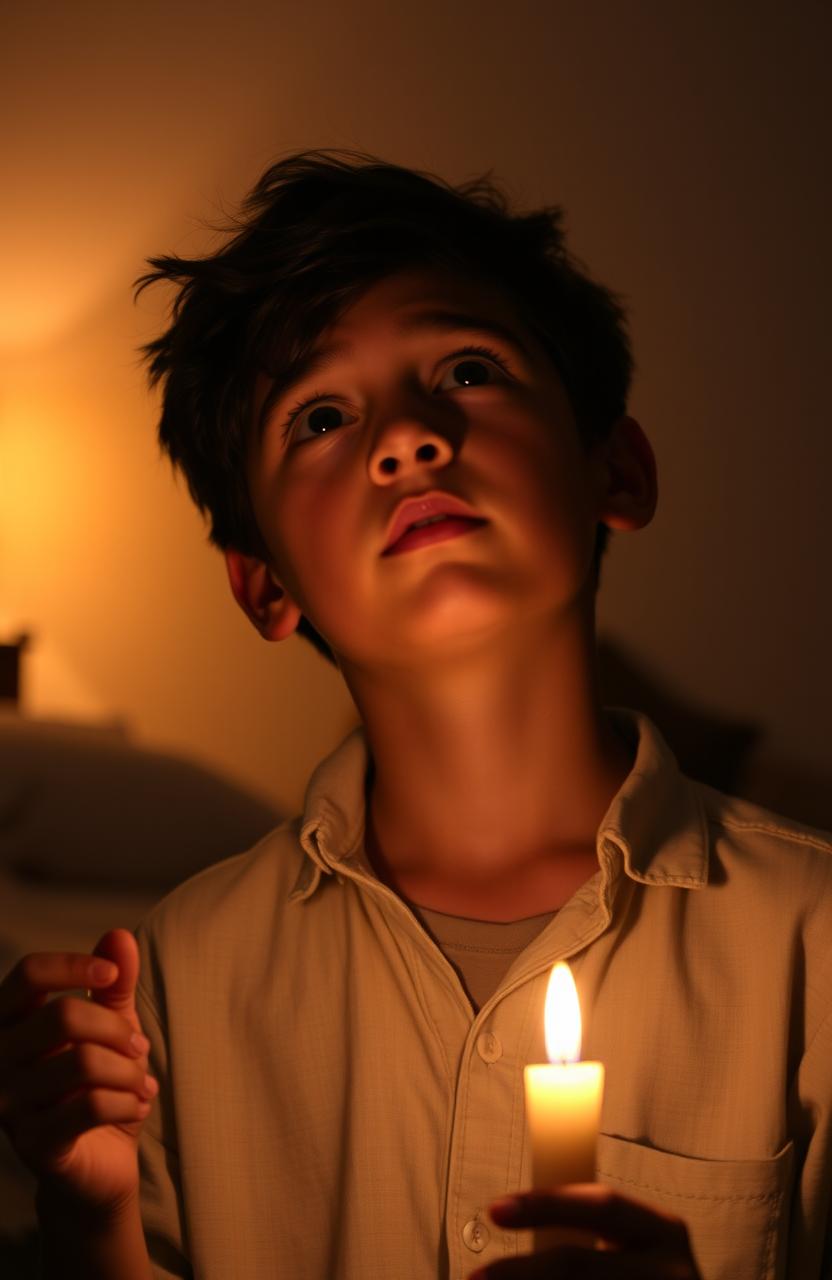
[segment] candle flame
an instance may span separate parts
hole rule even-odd
[[[566,963],[560,962],[553,966],[548,985],[544,1010],[544,1034],[547,1056],[550,1062],[576,1062],[580,1060],[581,1044],[581,1016],[576,987],[569,967]]]

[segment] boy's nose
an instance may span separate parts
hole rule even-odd
[[[400,418],[394,422],[389,422],[376,438],[368,460],[368,468],[372,479],[378,483],[386,483],[392,479],[400,480],[405,475],[425,469],[438,470],[450,463],[454,456],[454,449],[447,437],[432,427],[414,418]]]

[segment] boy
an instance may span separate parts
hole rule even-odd
[[[247,852],[201,872],[157,905],[133,935],[114,929],[95,948],[120,969],[86,1001],[44,1001],[45,992],[94,984],[81,957],[29,956],[0,988],[5,1059],[3,1122],[38,1175],[47,1274],[77,1274],[215,1280],[416,1280],[547,1276],[811,1280],[831,1273],[826,1234],[830,1192],[832,851],[827,837],[685,778],[653,724],[637,712],[602,707],[595,673],[594,600],[607,530],[635,531],[650,523],[658,496],[652,448],[625,408],[632,365],[619,304],[567,257],[555,210],[516,217],[486,182],[459,188],[352,154],[306,153],[273,166],[250,196],[235,238],[207,260],[154,259],[152,276],[182,286],[170,329],[148,348],[152,378],[165,384],[160,436],[224,551],[234,598],[268,641],[300,632],[340,668],[363,723],[311,776],[303,813]],[[493,1206],[531,1186],[521,1069],[542,1060],[545,983],[556,960],[569,961],[584,1017],[582,1056],[607,1068],[596,1182]],[[585,1227],[598,1242],[527,1255],[531,1227]],[[128,1058],[128,1033],[144,1029],[157,1086],[144,1084],[146,1041]]]

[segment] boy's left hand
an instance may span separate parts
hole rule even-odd
[[[595,1250],[571,1245],[500,1261],[471,1274],[468,1280],[557,1280],[580,1276],[582,1280],[702,1280],[690,1248],[687,1228],[683,1219],[662,1213],[644,1203],[624,1196],[599,1183],[574,1184],[552,1192],[530,1192],[494,1202],[488,1210],[496,1225],[518,1231],[557,1226],[583,1228],[602,1240],[601,1248]]]

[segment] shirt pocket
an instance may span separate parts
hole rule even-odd
[[[793,1178],[794,1152],[791,1140],[769,1160],[706,1160],[667,1152],[601,1133],[598,1140],[597,1158],[598,1180],[628,1196],[686,1221],[693,1254],[704,1280],[782,1280],[786,1275],[790,1194]]]

